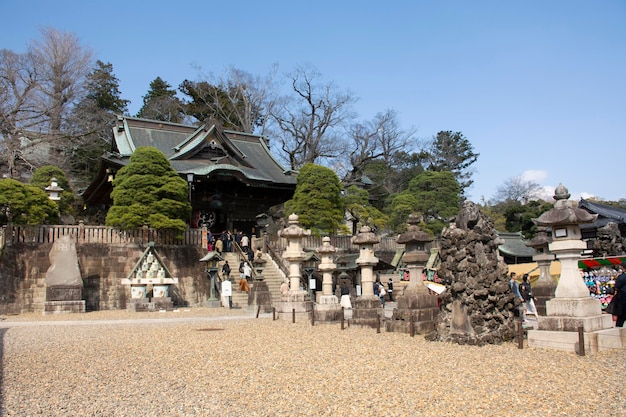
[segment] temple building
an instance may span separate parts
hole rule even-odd
[[[212,231],[235,230],[258,234],[257,218],[271,207],[284,202],[292,197],[296,184],[296,173],[283,168],[271,153],[268,139],[263,136],[225,130],[216,122],[207,122],[199,126],[186,125],[124,116],[119,118],[113,129],[113,138],[111,150],[103,155],[99,172],[96,178],[84,192],[83,197],[87,208],[105,213],[111,205],[112,181],[117,171],[128,164],[133,153],[138,147],[147,146],[155,147],[165,154],[172,166],[189,184],[189,196],[192,207],[192,215],[189,221],[191,228],[206,226]]]

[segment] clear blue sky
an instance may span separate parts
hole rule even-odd
[[[607,200],[626,198],[626,0],[428,1],[247,1],[228,2],[208,1],[58,1],[0,0],[0,47],[23,52],[29,42],[39,38],[39,29],[45,26],[76,33],[83,45],[93,49],[97,59],[112,63],[124,98],[131,101],[130,112],[135,115],[152,80],[159,76],[175,88],[185,79],[198,80],[197,66],[218,74],[230,66],[263,76],[275,62],[283,74],[306,62],[314,66],[324,78],[360,97],[355,107],[363,121],[391,108],[398,111],[403,128],[417,127],[419,138],[431,138],[440,130],[462,131],[480,155],[475,167],[475,184],[468,194],[475,202],[491,198],[505,180],[519,175],[545,186],[550,197],[555,186],[562,182],[576,198],[594,196]]]

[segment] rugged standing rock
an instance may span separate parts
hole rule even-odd
[[[502,243],[498,237],[491,219],[484,215],[472,201],[465,201],[454,222],[442,232],[440,253],[441,259],[438,274],[448,288],[442,295],[442,302],[437,329],[437,333],[433,339],[473,345],[497,344],[513,339],[515,335],[513,308],[519,303],[511,292],[507,275],[508,267],[498,257],[498,245]]]

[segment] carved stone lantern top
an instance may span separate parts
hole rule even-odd
[[[430,256],[426,249],[426,243],[430,242],[434,239],[426,232],[421,230],[418,225],[420,220],[420,215],[414,213],[409,216],[407,221],[408,225],[408,230],[399,236],[396,243],[405,244],[405,253],[402,259],[406,264],[426,263]]]
[[[375,234],[369,226],[362,226],[357,235],[352,237],[351,242],[356,245],[369,244],[373,245],[380,242],[380,238]]]
[[[596,220],[598,214],[592,214],[581,208],[579,208],[577,202],[569,200],[570,194],[565,186],[560,184],[556,188],[554,198],[556,201],[553,208],[539,216],[539,218],[532,220],[539,226],[549,227],[575,225],[586,223],[591,223]]]
[[[302,238],[311,234],[311,231],[303,229],[299,224],[297,215],[293,212],[288,219],[289,225],[278,232],[279,237],[287,238],[288,243],[283,255],[284,258],[291,262],[296,262],[301,260],[304,258],[305,254],[302,248]]]
[[[331,271],[335,269],[336,265],[333,261],[333,255],[338,250],[330,244],[330,237],[326,236],[322,240],[322,246],[318,247],[316,251],[321,257],[321,262],[318,266],[319,271]]]
[[[423,231],[419,228],[420,216],[414,213],[409,215],[407,222],[409,226],[408,227],[407,231],[400,235],[397,240],[397,243],[402,244],[410,245],[412,244],[432,242],[433,238],[427,232]]]
[[[331,255],[337,251],[335,247],[330,244],[330,237],[326,236],[322,238],[322,246],[318,247],[315,251],[321,255],[331,254],[329,255]]]
[[[310,235],[312,231],[303,229],[299,224],[298,217],[294,212],[288,218],[289,225],[283,229],[278,232],[279,236],[287,239],[294,238],[299,238]]]
[[[548,247],[548,244],[552,242],[552,239],[548,233],[546,227],[537,227],[537,235],[526,243],[526,246],[531,247],[536,249],[539,248]]]

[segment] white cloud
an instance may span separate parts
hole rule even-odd
[[[540,184],[548,177],[548,173],[546,171],[540,170],[527,170],[522,173],[521,177],[522,181],[532,181],[537,183]]]
[[[550,201],[553,199],[554,195],[555,186],[542,186],[540,191],[538,191],[538,197],[543,200],[546,201]]]

